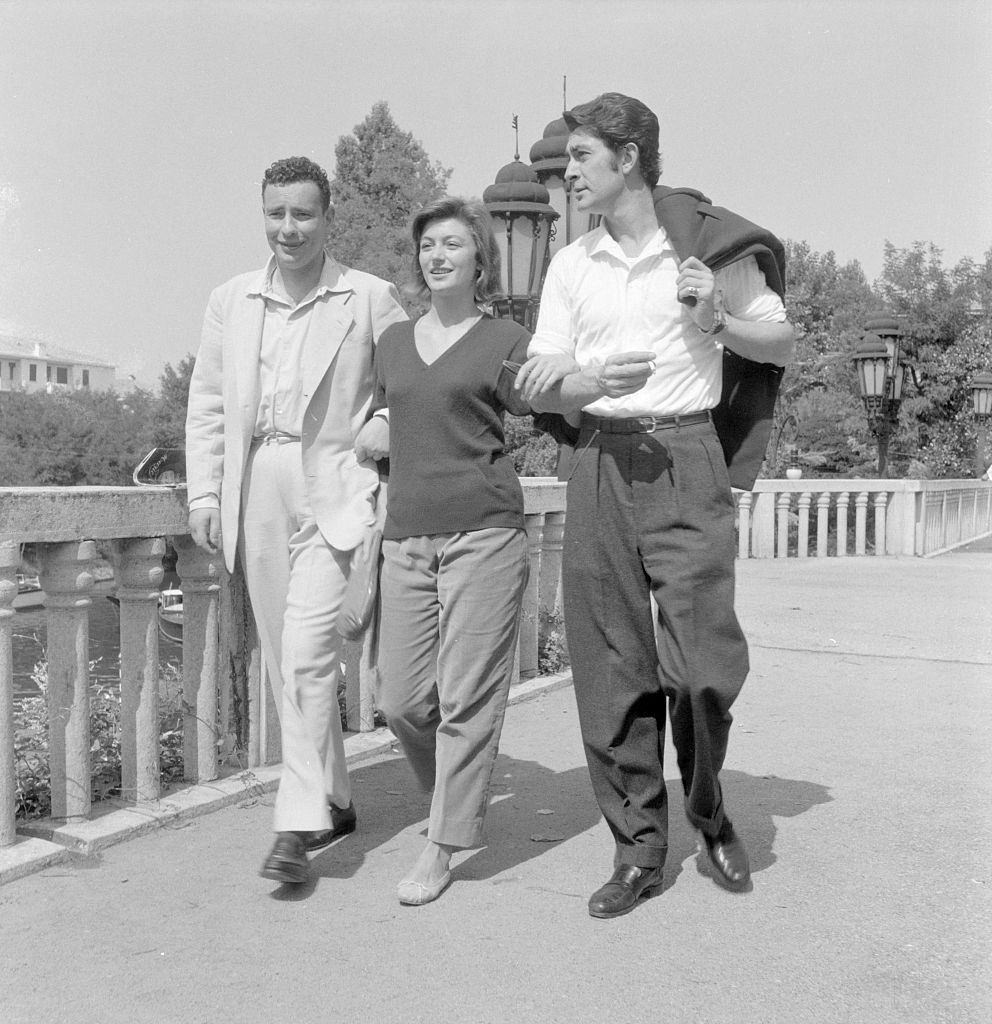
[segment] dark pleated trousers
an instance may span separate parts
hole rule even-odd
[[[616,842],[615,863],[651,867],[663,864],[667,850],[667,800],[663,764],[667,704],[690,824],[709,835],[716,835],[724,819],[719,773],[725,757],[733,703],[748,673],[748,649],[734,610],[734,505],[721,446],[710,422],[642,434],[605,434],[583,427],[568,487],[563,566],[564,613],[582,734],[594,793]],[[656,624],[650,596],[657,604]]]

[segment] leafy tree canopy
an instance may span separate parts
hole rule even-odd
[[[44,392],[6,391],[0,393],[0,486],[65,486],[88,485],[123,486],[131,484],[134,468],[153,447],[182,447],[189,381],[194,359],[189,355],[174,368],[167,364],[161,377],[158,395],[139,388],[122,395],[112,391],[92,391],[85,389],[48,394]]]
[[[405,280],[411,250],[408,232],[409,221],[416,211],[445,193],[451,172],[429,158],[421,143],[398,127],[386,102],[377,102],[363,122],[356,126],[352,135],[341,136],[336,147],[336,176],[331,185],[335,211],[332,246],[335,256],[345,263],[399,284]]]

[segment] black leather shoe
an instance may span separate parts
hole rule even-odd
[[[614,872],[609,881],[591,896],[588,904],[589,914],[597,918],[613,918],[627,913],[634,909],[640,899],[650,898],[661,887],[663,876],[663,867],[641,868],[631,865],[621,865]]]
[[[306,854],[307,844],[300,834],[292,832],[280,832],[271,851],[266,859],[260,872],[261,877],[282,883],[298,885],[306,882],[309,874],[308,861]]]
[[[357,815],[353,802],[346,808],[340,808],[329,802],[332,825],[332,829],[306,833],[305,843],[307,851],[314,851],[328,845],[336,839],[355,831],[357,824]]]
[[[750,881],[750,872],[748,858],[745,846],[728,819],[724,819],[723,825],[715,838],[703,834],[706,854],[713,869],[714,879],[718,884],[731,891],[740,892],[747,888]]]

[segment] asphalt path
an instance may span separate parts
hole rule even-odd
[[[256,875],[271,840],[271,793],[0,886],[0,1021],[9,1024],[292,1022],[487,1024],[630,1022],[634,1024],[977,1024],[992,1020],[992,597],[992,554],[975,551],[932,559],[752,560],[739,564],[738,611],[751,642],[752,673],[737,704],[724,780],[727,805],[750,850],[754,889],[739,895],[718,888],[705,871],[683,812],[673,752],[665,755],[672,796],[670,848],[663,891],[625,917],[605,922],[588,917],[585,900],[611,874],[611,843],[588,786],[571,687],[546,688],[508,709],[488,820],[489,846],[456,858],[453,885],[436,903],[420,908],[399,906],[394,888],[420,850],[429,805],[395,752],[353,768],[360,830],[313,858],[313,883],[297,889],[275,886]]]

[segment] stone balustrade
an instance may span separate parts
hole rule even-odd
[[[89,612],[94,596],[94,567],[99,560],[113,563],[114,591],[120,610],[121,694],[121,802],[139,805],[160,799],[159,650],[158,603],[166,536],[174,544],[183,593],[182,703],[184,780],[192,785],[211,782],[230,770],[278,763],[280,756],[278,718],[265,674],[247,594],[240,573],[228,574],[221,559],[200,551],[188,536],[184,488],[83,488],[0,488],[0,847],[12,845],[18,833],[15,817],[12,639],[17,577],[27,551],[45,595],[47,626],[49,752],[52,793],[51,821],[22,825],[19,833],[59,839],[59,827],[91,817]],[[518,673],[521,680],[537,676],[540,610],[557,608],[564,512],[564,485],[545,479],[525,482],[526,520],[531,568],[520,631]],[[346,646],[345,716],[349,730],[366,731],[373,729],[375,669],[368,644]]]
[[[228,575],[221,561],[198,550],[188,537],[184,488],[0,488],[0,847],[12,846],[18,834],[15,815],[12,642],[17,573],[28,550],[46,596],[48,631],[48,699],[52,821],[20,827],[20,834],[57,838],[58,825],[90,819],[89,618],[97,557],[111,561],[120,609],[122,802],[140,806],[160,799],[158,598],[166,536],[176,547],[184,597],[182,694],[184,779],[202,785],[234,769],[276,764],[280,757],[276,711],[264,674],[250,606],[240,574]],[[815,480],[762,480],[752,492],[736,493],[740,558],[837,557],[868,555],[930,555],[992,532],[992,484],[983,481]],[[537,676],[540,612],[558,610],[566,488],[549,477],[523,480],[531,570],[519,636],[519,678]],[[348,728],[357,732],[373,729],[375,668],[368,645],[354,645],[347,655],[345,706]]]
[[[992,532],[992,482],[981,480],[890,480],[886,479],[808,480],[758,480],[752,492],[736,492],[739,558],[789,558],[866,556],[931,556]]]

